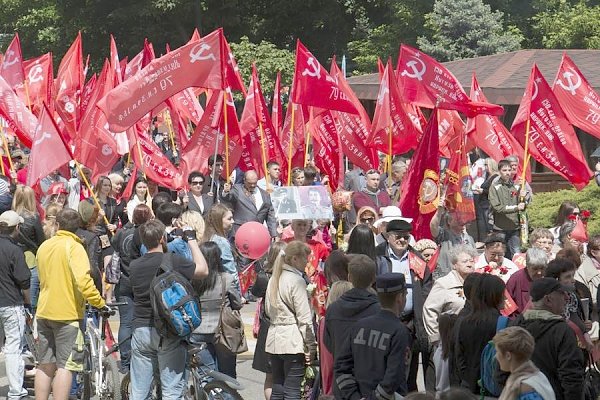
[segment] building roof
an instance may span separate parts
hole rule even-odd
[[[460,82],[465,90],[469,94],[472,73],[475,72],[480,85],[489,102],[504,105],[519,105],[534,62],[545,77],[551,85],[555,78],[562,56],[565,51],[572,59],[592,86],[600,93],[600,50],[557,50],[531,49],[480,57],[451,61],[444,64]],[[379,88],[379,77],[377,73],[347,78],[348,82],[361,100],[376,100]]]

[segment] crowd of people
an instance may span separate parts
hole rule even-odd
[[[82,371],[82,324],[86,303],[102,311],[112,301],[119,301],[120,370],[131,375],[131,399],[147,399],[155,376],[159,376],[163,399],[181,399],[187,383],[186,343],[207,343],[201,357],[207,366],[236,378],[237,354],[217,339],[223,308],[239,310],[250,301],[257,301],[254,331],[257,341],[252,367],[265,373],[264,395],[267,400],[312,398],[365,399],[422,398],[467,399],[478,395],[508,399],[583,399],[586,369],[598,360],[598,302],[600,278],[600,235],[588,236],[585,222],[591,216],[572,202],[564,202],[558,210],[554,228],[529,227],[529,243],[523,243],[521,214],[534,199],[530,185],[519,182],[517,159],[478,159],[472,167],[477,220],[465,221],[444,201],[444,188],[430,226],[432,239],[415,240],[413,233],[415,215],[403,215],[397,204],[402,195],[401,184],[411,160],[396,158],[389,171],[348,169],[343,188],[354,193],[341,209],[336,203],[334,220],[312,219],[279,220],[270,197],[274,187],[282,185],[280,165],[271,161],[262,180],[256,171],[235,171],[235,178],[223,176],[223,156],[217,155],[208,159],[208,174],[193,170],[187,178],[189,190],[176,192],[132,173],[122,161],[110,175],[98,177],[89,190],[86,184],[94,174],[90,169],[51,172],[35,190],[24,185],[23,174],[0,178],[0,315],[10,399],[25,398],[23,351],[25,308],[35,315],[40,355],[35,373],[35,399],[66,399],[78,394],[76,374]],[[167,254],[173,269],[191,281],[202,308],[202,323],[185,341],[175,336],[161,336],[155,325],[149,287]],[[263,258],[252,263],[255,274],[249,286],[242,275],[251,263],[235,248],[235,234],[245,222],[263,223],[273,243]],[[292,170],[292,186],[324,185],[327,181],[312,164]],[[306,385],[306,368],[320,366],[313,385]],[[107,276],[116,261],[119,272],[117,282]],[[129,198],[122,196],[127,183],[133,189]],[[492,342],[492,357],[484,358]],[[489,369],[500,371],[490,377]]]

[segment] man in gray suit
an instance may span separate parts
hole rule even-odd
[[[255,221],[261,223],[266,222],[270,234],[272,238],[277,237],[277,224],[274,209],[269,194],[264,190],[257,187],[258,176],[255,171],[251,170],[244,173],[244,183],[232,185],[228,183],[224,184],[222,200],[232,205],[234,218],[233,235],[241,225],[249,221]]]

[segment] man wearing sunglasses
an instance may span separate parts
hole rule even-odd
[[[185,193],[181,200],[185,208],[187,205],[187,210],[196,211],[200,213],[204,216],[212,206],[214,202],[214,197],[207,193],[202,193],[205,185],[205,176],[198,171],[192,171],[188,176],[189,191]]]
[[[429,354],[428,336],[425,331],[422,313],[424,303],[432,287],[432,275],[427,265],[423,265],[423,273],[419,272],[424,262],[419,254],[408,244],[411,237],[412,224],[406,220],[396,219],[388,223],[386,229],[387,240],[376,247],[377,256],[382,256],[386,262],[384,266],[378,265],[378,276],[384,273],[397,272],[404,274],[407,288],[406,302],[400,319],[409,329],[416,340],[413,341],[409,373],[407,381],[409,391],[417,390],[416,380],[418,368],[419,352],[422,354],[424,372],[428,366]],[[426,372],[422,373],[426,377]]]

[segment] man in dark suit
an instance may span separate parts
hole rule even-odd
[[[214,195],[210,192],[203,195],[203,189],[206,183],[206,180],[203,174],[198,171],[192,171],[188,176],[189,191],[183,196],[182,201],[185,208],[187,205],[187,210],[196,211],[205,216],[214,203]]]
[[[224,160],[222,155],[218,154],[216,156],[213,154],[208,157],[208,173],[206,177],[206,181],[204,185],[202,190],[202,194],[206,194],[212,192],[216,201],[219,197],[217,193],[221,196],[225,182],[221,175],[223,171]],[[213,183],[213,176],[215,177],[215,181]]]
[[[266,222],[271,237],[277,237],[277,223],[273,206],[269,194],[264,190],[257,187],[258,177],[257,173],[252,170],[244,173],[244,183],[231,186],[229,183],[224,184],[222,200],[232,205],[234,218],[233,235],[241,225],[249,221],[255,221],[261,223]]]

